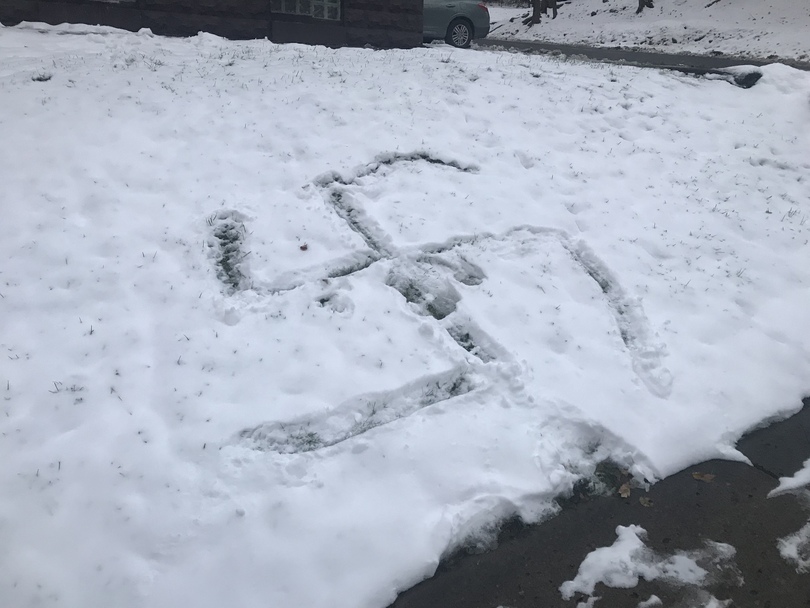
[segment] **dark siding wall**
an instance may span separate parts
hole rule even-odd
[[[344,0],[344,23],[346,27],[348,43],[354,46],[366,44],[382,47],[413,47],[422,44],[422,26],[423,0]]]
[[[53,24],[64,23],[81,23],[113,26],[133,31],[146,27],[157,34],[188,36],[204,31],[234,39],[269,38],[276,42],[297,42],[335,46],[360,46],[368,44],[380,47],[411,47],[421,45],[422,0],[343,0],[343,17],[341,22],[322,21],[284,15],[271,15],[270,0],[122,0],[115,2],[96,0],[0,0],[0,22],[10,26],[23,21],[35,21]]]
[[[269,3],[265,0],[123,0],[116,2],[93,0],[0,0],[0,22],[10,25],[23,21],[37,21],[51,24],[68,23],[82,23],[94,25],[106,25],[134,31],[143,28],[150,28],[154,33],[165,35],[188,36],[204,31],[235,39],[262,38],[267,36],[270,29]]]

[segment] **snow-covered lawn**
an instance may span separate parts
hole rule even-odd
[[[0,606],[382,608],[400,591],[432,573],[442,553],[513,513],[534,521],[554,511],[552,499],[608,457],[652,481],[708,457],[738,457],[733,443],[747,428],[795,409],[810,386],[810,139],[810,74],[773,64],[753,89],[670,73],[438,47],[405,51],[337,50],[256,42],[232,43],[208,35],[182,40],[68,26],[0,28],[0,349]]]
[[[721,54],[762,58],[779,57],[810,62],[810,4],[805,0],[653,0],[654,8],[645,8],[641,14],[635,14],[639,3],[635,0],[571,0],[559,5],[558,17],[552,20],[550,11],[540,23],[529,27],[522,25],[522,20],[531,10],[495,1],[489,3],[493,30],[489,38],[500,39],[538,40],[548,42],[615,47],[630,47],[674,53]]]

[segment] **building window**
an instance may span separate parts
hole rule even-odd
[[[340,12],[341,4],[341,0],[272,0],[271,8],[274,13],[308,16],[316,19],[331,20],[340,20],[341,16]]]

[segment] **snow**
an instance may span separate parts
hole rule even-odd
[[[798,490],[810,485],[810,458],[804,462],[802,468],[790,477],[780,477],[778,486],[767,495],[770,497],[781,494]]]
[[[777,540],[777,548],[781,556],[794,567],[798,573],[805,573],[810,571],[810,519],[807,524],[795,532]],[[790,477],[780,477],[778,486],[768,494],[768,498],[787,493],[794,493],[806,510],[810,505],[810,492],[807,488],[810,483],[810,459],[808,459],[800,470]]]
[[[563,583],[560,588],[563,600],[569,600],[576,594],[583,594],[589,597],[585,605],[591,606],[597,598],[594,594],[597,584],[601,583],[612,588],[634,588],[642,578],[647,581],[662,580],[671,585],[699,587],[709,583],[710,573],[700,565],[712,566],[716,569],[727,568],[736,552],[731,545],[707,541],[705,549],[689,552],[677,552],[668,557],[657,555],[645,545],[646,531],[638,525],[616,527],[617,540],[609,547],[600,547],[589,553],[582,562],[574,579]],[[725,605],[704,592],[704,606]],[[654,596],[642,602],[638,606],[659,605],[661,600]]]
[[[709,457],[741,458],[734,441],[763,420],[793,413],[808,387],[810,310],[808,199],[810,75],[779,65],[767,66],[753,89],[663,72],[486,51],[329,49],[255,41],[235,43],[207,35],[180,40],[92,27],[26,25],[0,29],[0,316],[3,320],[0,431],[0,603],[5,606],[161,607],[280,606],[377,608],[434,571],[441,556],[462,542],[480,540],[500,518],[517,515],[534,522],[553,514],[556,497],[608,456],[651,481]]]
[[[802,573],[810,572],[810,522],[796,532],[778,540],[777,547],[781,556],[795,567],[797,572]]]
[[[808,61],[810,57],[810,5],[806,1],[780,0],[654,0],[654,8],[645,8],[641,14],[636,14],[638,3],[634,0],[572,0],[560,5],[557,18],[552,20],[550,14],[542,17],[541,23],[528,28],[521,23],[530,10],[524,7],[510,7],[493,2],[489,4],[492,26],[490,38],[508,40],[535,40],[552,43],[579,44],[612,47],[627,47],[671,53],[720,54],[759,58],[779,58]]]

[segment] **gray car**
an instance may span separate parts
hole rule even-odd
[[[483,38],[488,35],[490,27],[489,11],[484,3],[474,0],[424,0],[424,11],[423,34],[425,41],[443,39],[449,44],[456,47],[464,48],[468,47],[474,38]]]

